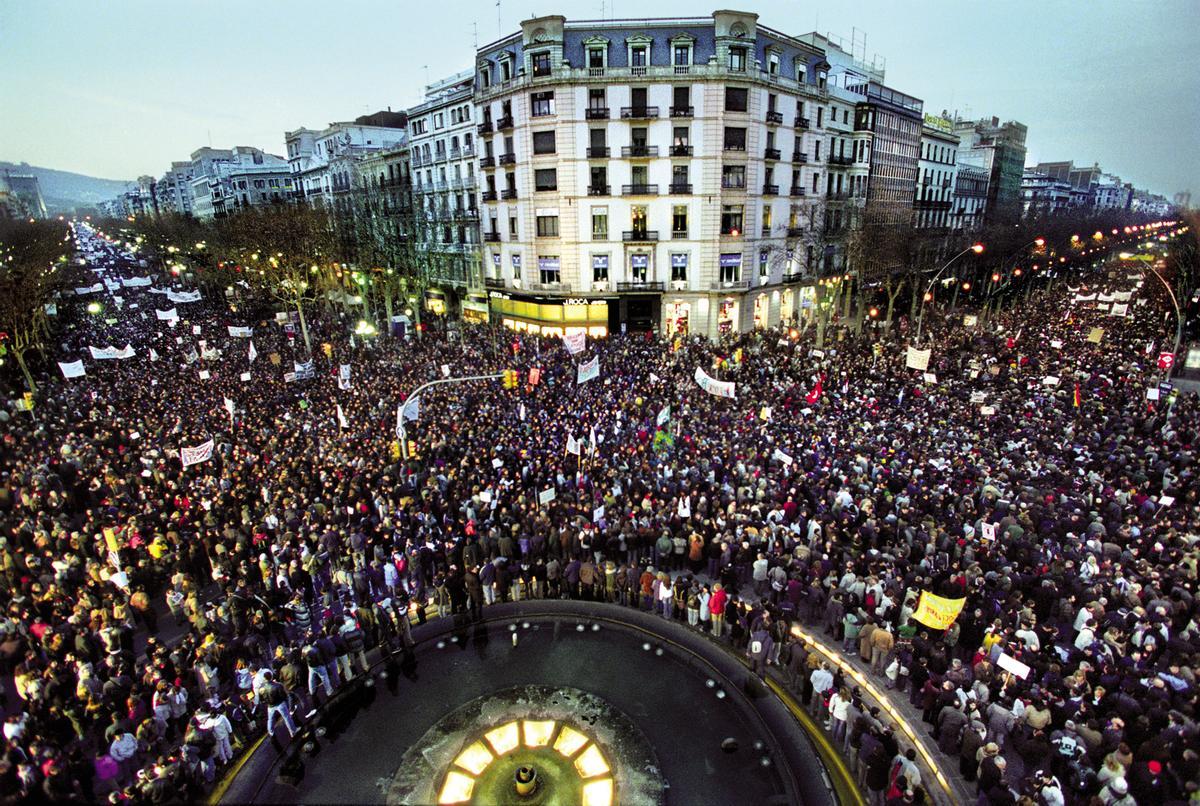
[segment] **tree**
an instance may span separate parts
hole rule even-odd
[[[8,336],[7,344],[23,374],[29,391],[36,393],[37,387],[25,361],[28,350],[40,350],[48,331],[45,305],[50,302],[58,274],[71,248],[70,239],[65,226],[61,222],[46,221],[26,222],[6,222],[0,226],[0,329]]]
[[[316,301],[321,290],[322,268],[335,253],[336,241],[329,216],[324,209],[301,205],[247,209],[222,219],[218,226],[219,240],[223,254],[233,257],[246,269],[251,283],[257,282],[273,297],[297,312],[306,351],[311,353],[311,343],[304,311],[305,304]]]

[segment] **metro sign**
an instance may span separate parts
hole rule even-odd
[[[1157,362],[1158,368],[1163,371],[1168,371],[1173,367],[1175,360],[1174,352],[1161,352],[1158,357]]]

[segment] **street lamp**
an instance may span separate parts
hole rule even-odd
[[[984,250],[984,245],[977,243],[968,247],[957,254],[944,264],[933,276],[927,285],[924,293],[922,297],[922,302],[918,310],[918,318],[916,336],[916,343],[919,345],[922,331],[924,303],[931,300],[932,296],[931,292],[934,284],[950,265],[954,263],[957,259],[970,252],[980,255]]]
[[[1148,262],[1146,265],[1165,287],[1173,304],[1177,319],[1177,324],[1176,333],[1173,350],[1173,355],[1177,357],[1179,350],[1182,337],[1182,316],[1181,309],[1176,296],[1169,283],[1165,280],[1152,263]]]

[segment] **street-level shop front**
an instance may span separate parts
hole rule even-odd
[[[618,308],[615,297],[559,297],[493,290],[488,293],[491,319],[517,331],[550,336],[559,336],[582,332],[591,337],[606,337],[610,331],[610,316],[615,316]]]

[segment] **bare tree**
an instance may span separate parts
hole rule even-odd
[[[30,393],[38,389],[26,362],[27,351],[41,349],[48,331],[45,307],[50,301],[59,273],[71,248],[70,239],[65,226],[59,222],[45,221],[27,222],[4,222],[0,227],[0,327],[8,336],[7,344],[23,374]]]

